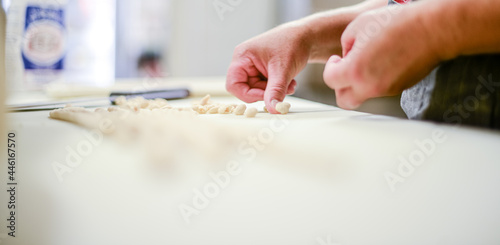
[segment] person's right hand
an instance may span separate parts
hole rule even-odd
[[[275,110],[276,103],[284,100],[285,96],[294,93],[297,83],[294,79],[297,74],[305,67],[308,61],[311,47],[307,40],[307,28],[291,23],[276,28],[243,43],[236,47],[234,53],[232,61],[228,71],[226,87],[228,91],[243,101],[249,103],[264,100],[268,111],[274,114],[280,113]]]

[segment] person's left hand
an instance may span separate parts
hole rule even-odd
[[[343,58],[335,55],[330,58],[326,65],[323,76],[326,84],[336,92],[337,104],[344,109],[355,109],[369,98],[396,95],[415,84],[431,72],[433,68],[439,64],[440,60],[439,56],[434,48],[435,42],[430,38],[431,33],[425,20],[424,13],[420,13],[422,8],[414,8],[415,3],[405,6],[386,7],[367,12],[359,16],[349,24],[342,36]]]

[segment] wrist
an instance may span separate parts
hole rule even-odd
[[[302,20],[299,20],[302,22],[305,29],[306,36],[305,37],[306,41],[310,46],[310,51],[309,62],[314,63],[324,63],[333,55],[341,55],[342,53],[341,36],[346,28],[361,12],[358,8],[349,7],[316,14]]]
[[[367,11],[382,7],[387,5],[387,0],[368,0],[351,6],[318,13],[298,21],[308,30],[306,38],[310,44],[311,51],[310,53],[309,62],[314,63],[326,63],[332,55],[342,55],[341,36],[348,25],[359,15]]]
[[[418,15],[417,19],[423,29],[424,38],[426,39],[431,50],[439,60],[440,62],[453,59],[459,56],[461,52],[464,39],[463,31],[460,22],[463,18],[461,15],[463,8],[461,1],[424,1],[415,4],[414,12]]]

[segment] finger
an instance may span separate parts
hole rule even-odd
[[[345,77],[347,67],[345,63],[339,56],[333,55],[326,64],[325,69],[323,73],[323,78],[326,85],[335,90],[339,90],[350,86],[350,81]]]
[[[268,111],[273,114],[280,114],[276,111],[275,107],[278,102],[282,102],[286,96],[287,90],[292,80],[289,76],[287,72],[282,68],[278,66],[270,67],[269,71],[269,75],[266,90],[264,96],[264,100]]]
[[[240,64],[236,64],[232,63],[228,69],[228,71],[226,77],[226,90],[237,97],[241,99],[243,96],[239,86],[242,81],[246,81],[248,80],[248,76],[246,72],[242,68]]]
[[[287,91],[287,95],[291,95],[295,93],[297,85],[297,83],[295,79],[293,79],[289,85]]]
[[[263,95],[265,87],[261,84],[257,82],[252,83],[257,87],[251,87],[249,83],[250,77],[248,73],[254,72],[252,67],[247,64],[238,63],[234,63],[229,67],[226,79],[226,87],[227,91],[246,103],[252,103],[258,101],[263,100]]]
[[[361,103],[360,102],[355,100],[353,96],[352,88],[346,88],[338,90],[335,91],[336,95],[336,102],[339,107],[348,110],[353,110],[359,107]]]
[[[232,92],[233,96],[234,95],[241,100],[247,103],[253,103],[259,101],[263,101],[264,99],[264,94],[265,90],[264,89],[256,88],[252,88],[247,85],[249,84],[243,83],[237,83],[232,85],[232,89],[236,92]]]
[[[250,78],[248,84],[250,88],[256,88],[260,89],[265,90],[267,85],[267,81],[264,81],[259,78]]]
[[[352,25],[348,25],[348,26],[344,31],[341,37],[342,52],[342,56],[344,57],[348,56],[347,55],[352,49],[354,45],[356,39],[355,38],[355,27]]]
[[[255,88],[250,88],[246,93],[247,98],[249,98],[248,102],[246,101],[244,102],[249,103],[253,103],[258,101],[262,101],[264,97],[265,89]]]
[[[335,91],[336,93],[336,101],[338,106],[344,109],[351,110],[357,109],[365,101],[370,98],[359,93],[354,89],[349,87],[349,88],[340,89]]]

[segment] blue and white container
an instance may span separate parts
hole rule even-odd
[[[115,74],[115,12],[116,4],[115,0],[16,0],[10,2],[7,11],[6,65],[7,69],[7,82],[10,90],[38,90],[51,83],[70,84],[90,86],[109,86],[114,82]]]
[[[17,0],[11,2],[7,10],[6,55],[7,84],[10,90],[27,90],[40,89],[46,84],[61,79],[64,66],[64,59],[66,52],[66,34],[65,13],[66,1],[62,0]]]
[[[21,50],[24,70],[25,72],[25,81],[28,88],[37,88],[45,84],[55,81],[61,76],[64,66],[64,59],[66,52],[66,47],[65,43],[66,39],[65,10],[62,4],[54,5],[45,5],[33,3],[26,6],[25,23],[23,33],[22,45]]]

